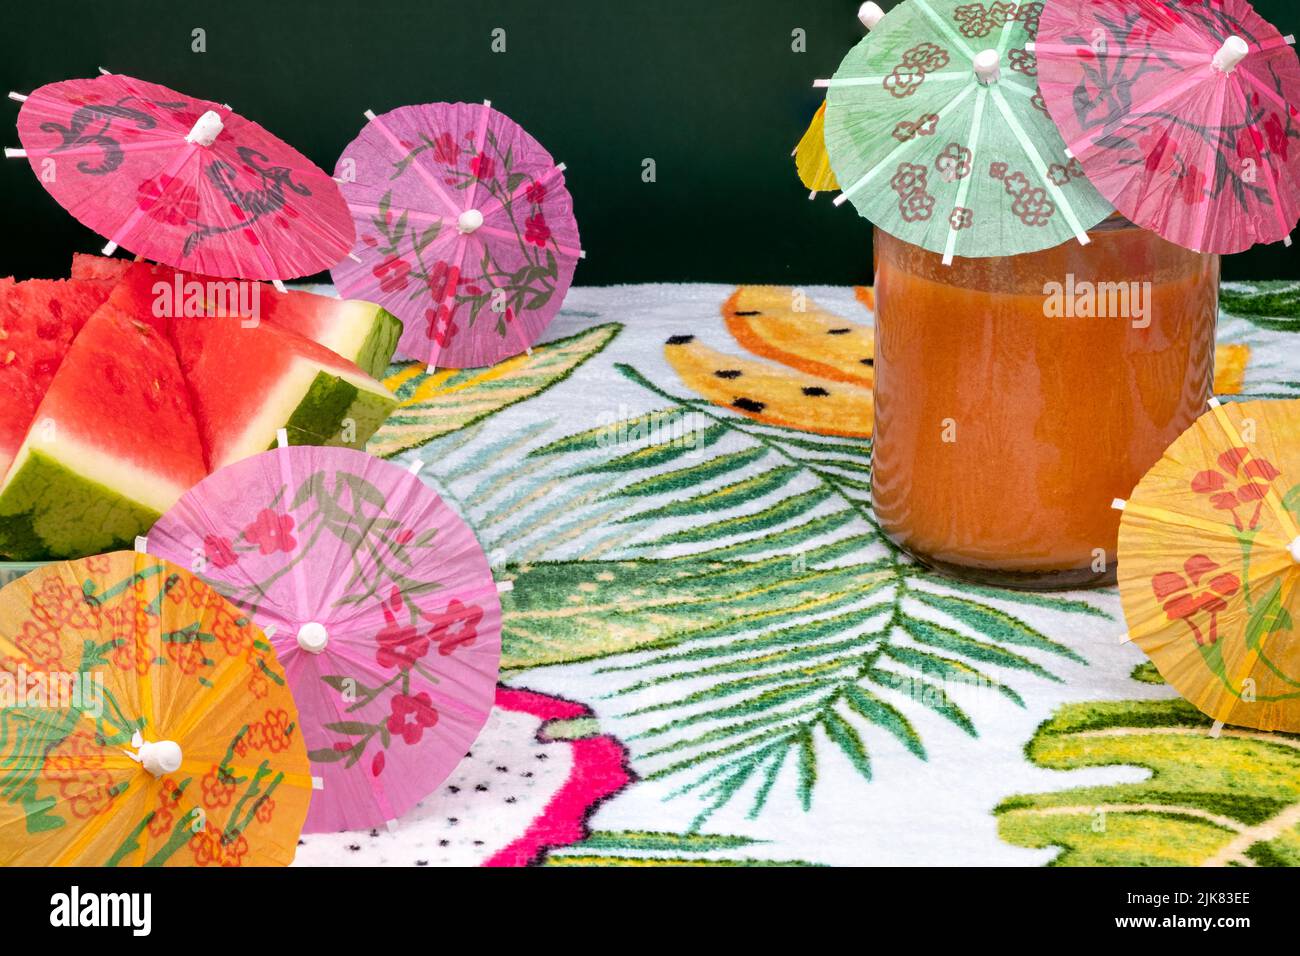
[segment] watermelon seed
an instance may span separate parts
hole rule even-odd
[[[868,366],[874,366],[874,360],[871,358],[864,358],[859,360],[861,365]]]
[[[829,395],[829,392],[824,388],[817,386],[808,386],[802,388],[802,393],[807,396],[812,397],[824,397]]]
[[[715,376],[724,379],[734,379],[739,378],[742,374],[741,370],[736,370],[718,370],[714,372]]]
[[[756,413],[761,413],[766,408],[764,403],[743,397],[738,397],[733,403],[733,407],[745,411]]]
[[[15,351],[9,350],[5,355],[3,364],[7,366],[13,363],[16,357]]]
[[[674,335],[667,340],[666,344],[671,345],[679,345],[688,344],[694,340],[694,335]]]
[[[741,317],[756,316],[763,314],[756,310],[752,310],[748,311],[737,311],[733,314]]]
[[[850,333],[853,329],[849,328],[836,328],[827,330],[828,334],[833,335],[842,335]]]

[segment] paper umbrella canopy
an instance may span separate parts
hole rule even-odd
[[[344,149],[335,170],[356,222],[358,241],[353,253],[331,271],[341,295],[376,302],[405,322],[398,353],[434,366],[460,368],[490,365],[530,349],[560,307],[582,253],[572,201],[564,181],[564,169],[532,136],[489,104],[439,103],[402,107],[370,118],[358,137]]]
[[[328,269],[348,254],[356,234],[336,182],[306,157],[256,124],[224,106],[124,75],[106,74],[48,84],[25,96],[10,94],[23,102],[16,122],[23,149],[6,149],[7,157],[26,157],[44,188],[79,221],[110,240],[106,253],[119,246],[142,257],[198,274],[261,280],[291,279]]]
[[[297,711],[276,657],[257,624],[181,567],[140,553],[118,552],[40,568],[0,589],[0,865],[165,866],[287,865],[293,858],[312,792],[312,780]]]
[[[964,0],[906,0],[891,10],[846,56],[832,79],[818,83],[828,87],[825,117],[825,146],[840,193],[835,204],[850,200],[861,214],[892,235],[945,256],[990,257],[1038,251],[1074,238],[1086,243],[1086,232],[1113,211],[1069,154],[1036,86],[1034,56],[1025,49],[1037,33],[1040,3],[975,5]]]
[[[1138,485],[1123,507],[1118,550],[1119,587],[1130,638],[1150,657],[1169,684],[1203,712],[1224,723],[1272,731],[1300,732],[1300,453],[1300,400],[1255,400],[1214,406],[1178,438]]]
[[[1070,150],[1096,188],[1129,220],[1182,246],[1204,252],[1233,253],[1257,243],[1285,240],[1300,218],[1300,61],[1291,45],[1244,0],[1181,0],[1177,3],[1123,0],[1046,3],[1034,52],[1042,95]]]
[[[491,710],[499,664],[501,613],[496,584],[471,529],[414,473],[351,449],[295,446],[271,450],[225,467],[193,487],[150,531],[148,550],[190,567],[270,632],[299,708],[314,773],[323,779],[323,789],[315,795],[305,829],[310,832],[365,828],[392,823],[437,787],[466,754]]]
[[[792,154],[796,163],[796,170],[801,182],[810,192],[809,198],[815,198],[819,192],[839,190],[838,184],[826,153],[824,131],[825,110],[826,106],[824,100],[818,107],[809,125]],[[871,0],[866,1],[859,7],[858,18],[866,30],[874,29],[884,16],[884,10]]]

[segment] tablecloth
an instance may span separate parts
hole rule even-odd
[[[1128,642],[1115,589],[1036,595],[961,584],[913,565],[878,534],[869,506],[870,440],[852,415],[868,385],[828,373],[783,346],[781,322],[756,331],[722,315],[738,293],[791,304],[858,341],[870,341],[870,289],[762,290],[719,285],[640,285],[576,290],[533,352],[488,369],[461,371],[394,365],[387,381],[404,403],[369,448],[402,463],[425,462],[421,473],[473,527],[500,580],[505,580],[502,677],[495,711],[471,752],[443,787],[389,830],[304,836],[297,865],[980,864],[1300,864],[1300,738],[1229,730],[1211,737],[1210,722],[1181,701]],[[1222,395],[1300,395],[1300,284],[1225,285],[1216,388]]]

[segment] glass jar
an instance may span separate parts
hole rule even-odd
[[[1219,272],[1219,256],[1188,251],[1115,216],[1092,230],[1088,246],[1072,241],[1041,252],[989,259],[957,259],[945,267],[940,256],[875,230],[876,347],[873,505],[886,535],[921,562],[956,576],[989,584],[1036,589],[1094,586],[1113,582],[1119,516],[1112,499],[1128,496],[1143,474],[1204,409],[1212,387]]]

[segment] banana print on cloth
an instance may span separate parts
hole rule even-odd
[[[454,371],[393,366],[389,381],[406,405],[371,442],[372,451],[423,464],[422,476],[473,526],[499,577],[514,584],[504,597],[503,690],[492,724],[451,783],[461,791],[435,795],[391,833],[353,834],[303,847],[299,861],[488,862],[529,832],[546,832],[509,861],[548,865],[990,864],[1028,866],[1088,862],[1286,863],[1295,859],[1286,814],[1296,801],[1278,777],[1294,773],[1294,741],[1207,735],[1133,647],[1115,640],[1123,626],[1113,591],[1036,595],[972,586],[934,575],[900,555],[877,530],[869,501],[874,301],[870,288],[643,285],[574,290],[534,353],[489,369]],[[1289,301],[1286,291],[1228,286],[1220,326],[1217,390],[1224,395],[1300,395],[1300,340],[1286,315],[1260,313]],[[566,753],[577,741],[598,741],[613,756],[579,800],[555,802],[577,764]],[[1204,782],[1227,771],[1244,797],[1216,794]],[[520,711],[523,700],[576,709],[573,717]],[[529,759],[548,768],[530,779],[517,776]]]
[[[688,334],[668,337],[664,353],[686,385],[712,402],[765,423],[830,435],[869,437],[872,431],[874,336],[871,326],[824,312],[797,290],[774,287],[740,287],[721,308],[726,327],[739,345],[764,360],[740,358],[714,350]]]

